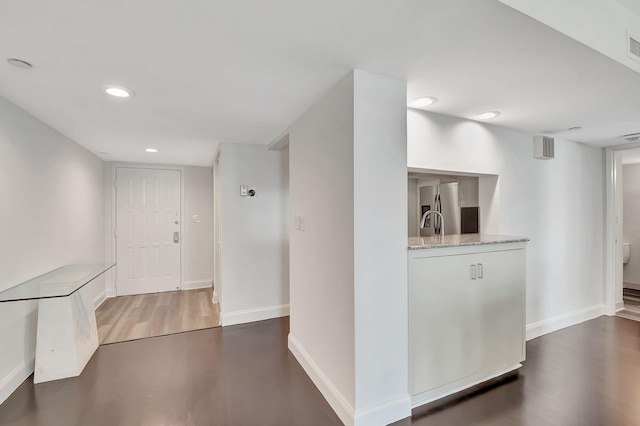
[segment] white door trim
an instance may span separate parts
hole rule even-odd
[[[185,247],[184,234],[184,188],[185,176],[184,167],[174,166],[170,165],[137,163],[111,163],[111,180],[110,184],[111,202],[111,221],[110,225],[111,253],[111,259],[117,259],[116,246],[117,244],[115,236],[117,209],[116,191],[115,190],[116,186],[117,168],[124,168],[160,170],[167,170],[180,171],[181,175],[180,190],[180,235],[182,239],[182,244],[180,244],[180,289],[182,290],[184,286],[184,251]],[[108,298],[116,295],[116,273],[112,273],[113,281],[111,284],[111,288],[107,289]]]
[[[221,191],[220,178],[221,174],[220,170],[221,166],[221,150],[219,146],[213,158],[213,173],[214,221],[214,286],[213,303],[219,303],[220,314],[222,317],[222,276],[221,272],[222,268],[221,253],[222,246],[221,235],[221,228],[222,224],[221,217]]]
[[[640,142],[631,143],[604,148],[605,158],[605,232],[604,262],[604,289],[605,315],[611,316],[616,314],[617,283],[621,289],[623,277],[618,275],[616,266],[623,260],[620,257],[621,250],[617,250],[617,246],[623,243],[617,240],[616,220],[618,216],[616,209],[616,153],[625,150],[640,148]]]

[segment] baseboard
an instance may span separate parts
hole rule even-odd
[[[628,288],[636,290],[640,290],[640,284],[631,282],[624,282],[623,284],[623,288]]]
[[[350,426],[354,426],[354,409],[326,376],[293,335],[289,333],[288,338],[288,348],[335,412],[345,425]]]
[[[616,302],[615,308],[615,312],[617,312],[623,309],[624,309],[624,301],[618,301],[620,302]]]
[[[0,405],[34,372],[35,366],[35,351],[24,361],[20,364],[4,378],[0,382]]]
[[[99,295],[94,298],[93,304],[94,306],[94,310],[99,308],[102,303],[107,299],[107,294],[106,290],[103,290]]]
[[[599,304],[574,311],[545,320],[531,324],[526,327],[526,337],[527,341],[549,333],[599,317],[605,314],[605,308],[604,304]]]
[[[233,325],[265,320],[289,315],[289,304],[284,305],[280,305],[244,310],[229,312],[221,314],[221,323],[223,327]]]
[[[387,425],[411,416],[411,399],[408,393],[368,407],[362,410],[356,410],[354,426],[377,425]]]
[[[107,289],[106,293],[106,297],[109,298],[116,297],[117,295],[116,290],[114,289]]]
[[[521,363],[516,363],[505,368],[486,375],[476,374],[460,380],[472,380],[457,386],[436,394],[428,391],[413,397],[411,403],[411,408],[417,408],[429,404],[437,405],[441,402],[445,404],[459,398],[463,397],[466,393],[478,390],[496,380],[513,373],[523,366]],[[453,399],[448,400],[449,397]]]
[[[182,284],[182,290],[200,289],[205,288],[211,288],[213,283],[214,282],[210,279],[208,280],[186,281]]]

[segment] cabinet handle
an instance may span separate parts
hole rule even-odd
[[[474,264],[470,265],[471,278],[472,280],[476,280],[476,265],[472,265]]]
[[[477,275],[479,279],[482,279],[483,277],[483,265],[480,263],[478,263],[477,266]]]

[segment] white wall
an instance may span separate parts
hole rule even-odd
[[[640,284],[640,164],[628,164],[623,166],[623,184],[621,185],[623,189],[623,241],[631,244],[631,256],[629,262],[623,268],[623,279],[625,283]]]
[[[289,255],[287,215],[288,209],[288,149],[272,151],[265,146],[223,143],[220,152],[221,250],[221,290],[220,297],[222,326],[289,315]],[[240,185],[247,185],[257,191],[254,197],[240,197]]]
[[[579,319],[602,314],[604,241],[603,230],[603,150],[565,140],[556,140],[554,160],[537,160],[533,158],[533,135],[486,124],[415,110],[408,110],[408,167],[479,173],[499,174],[497,193],[499,201],[499,232],[505,235],[519,235],[531,238],[527,251],[527,320],[529,337],[551,329],[556,325],[570,323],[572,318]],[[480,181],[481,198],[485,189]]]
[[[291,310],[289,347],[345,424],[387,424],[410,415],[410,401],[408,393],[407,290],[406,240],[407,236],[406,87],[404,83],[377,75],[355,70],[289,128],[292,216],[304,216],[305,229],[291,231]]]
[[[183,223],[182,232],[183,254],[182,289],[211,287],[213,280],[214,244],[213,225],[213,181],[211,169],[206,167],[163,165],[140,163],[110,163],[105,167],[104,176],[105,200],[105,246],[108,260],[116,260],[114,233],[115,222],[113,218],[115,213],[114,208],[115,199],[114,184],[114,166],[173,169],[181,171],[181,177],[183,181],[182,208]],[[115,274],[111,274],[113,279],[107,283],[107,292],[109,297],[116,296],[115,281]],[[200,215],[201,223],[195,223],[192,215]]]
[[[214,251],[213,210],[213,184],[212,169],[204,167],[184,167],[183,180],[184,178],[183,241],[185,245],[184,256],[184,280],[183,289],[203,287],[212,285],[213,277]],[[194,222],[193,215],[198,215],[202,220],[198,223]]]
[[[0,291],[64,265],[74,263],[101,263],[105,259],[103,165],[102,161],[61,134],[0,97],[0,252]],[[0,303],[0,403],[33,371],[37,314],[37,303],[27,302]],[[86,287],[94,299],[104,294],[104,280],[96,280]]]
[[[408,329],[407,274],[407,191],[407,146],[406,83],[355,69],[354,74],[354,248],[356,408],[355,425],[387,424],[411,415],[411,406],[408,390]]]
[[[353,421],[355,402],[354,248],[354,173],[353,169],[354,99],[354,74],[350,74],[290,127],[290,193],[291,211],[293,215],[304,215],[305,231],[292,230],[290,239],[291,287],[290,337],[312,363],[306,366],[304,360],[297,356],[308,373],[311,367],[319,376],[310,375],[325,397],[344,421]]]

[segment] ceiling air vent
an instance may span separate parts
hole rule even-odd
[[[631,134],[628,134],[623,136],[623,139],[628,142],[635,142],[640,141],[640,133],[635,133]]]
[[[554,138],[545,136],[535,136],[534,139],[534,158],[539,159],[550,159],[554,158]]]
[[[627,52],[627,56],[637,62],[640,62],[640,37],[631,35],[627,31],[627,37],[628,41],[627,46],[628,47]]]

